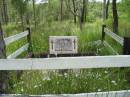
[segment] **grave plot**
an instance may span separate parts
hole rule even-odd
[[[40,58],[14,59],[23,52],[28,50],[29,52],[30,57],[36,56],[34,55],[31,48],[31,42],[30,31],[28,28],[28,31],[23,32],[19,34],[5,38],[2,37],[0,42],[4,45],[1,46],[1,56],[3,56],[3,58],[6,58],[6,54],[7,53],[3,52],[5,46],[15,41],[27,36],[28,42],[30,44],[26,44],[21,48],[16,51],[12,54],[8,56],[7,55],[7,59],[1,59],[0,62],[0,70],[2,70],[2,77],[4,81],[2,81],[2,95],[0,95],[1,96],[17,96],[15,95],[22,96],[36,96],[34,95],[41,96],[49,96],[43,94],[50,94],[50,96],[59,96],[63,97],[66,95],[69,97],[78,95],[78,96],[82,97],[86,96],[91,97],[102,96],[107,97],[112,96],[129,97],[129,87],[130,83],[129,74],[130,56],[96,56],[92,56],[92,55],[88,57],[88,54],[78,54],[78,37],[74,36],[68,36],[64,37],[58,36],[50,36],[50,41],[48,41],[48,44],[50,44],[50,52],[46,54],[44,58]],[[102,35],[102,40],[93,41],[87,44],[87,45],[94,46],[99,46],[99,49],[101,49],[100,47],[102,44],[104,48],[106,43],[106,48],[110,49],[110,51],[114,51],[112,47],[106,42],[104,42],[104,33],[107,31],[105,30]],[[124,49],[124,54],[128,54],[129,52],[129,45],[128,47],[129,39],[124,38],[123,43]],[[120,38],[118,36],[114,34],[109,32],[109,36],[116,37],[116,41],[118,41],[121,45],[122,43],[122,38],[118,39]],[[14,95],[5,95],[7,90],[9,91],[8,94],[16,94]],[[101,50],[96,49],[96,54]],[[13,80],[7,79],[9,74],[9,78],[13,78]],[[10,86],[8,89],[8,84]],[[79,93],[84,93],[82,94]],[[57,95],[54,94],[59,94]]]

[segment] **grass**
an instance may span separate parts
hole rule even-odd
[[[122,70],[119,68],[110,68],[108,69],[90,69],[74,70],[68,70],[68,72],[66,72],[62,73],[56,70],[57,71],[26,71],[22,76],[19,81],[15,81],[12,87],[11,89],[10,87],[11,93],[22,94],[33,94],[37,95],[50,94],[62,94],[67,93],[65,94],[84,93],[94,92],[109,91],[128,90],[130,85],[128,81],[127,80],[126,72],[130,69],[126,68]]]

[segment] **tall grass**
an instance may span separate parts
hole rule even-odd
[[[10,77],[11,79],[11,85],[9,88],[10,93],[34,94],[48,94],[53,93],[51,94],[67,93],[71,93],[92,92],[107,91],[114,90],[118,90],[129,89],[129,84],[125,75],[129,70],[130,69],[125,69],[121,70],[116,68],[112,69],[96,69],[80,70],[80,72],[73,72],[73,70],[69,70],[69,72],[65,72],[62,74],[56,71],[38,71],[40,72],[34,71],[24,71],[20,78],[18,79],[16,75],[16,72],[13,72]],[[79,25],[75,25],[72,21],[53,22],[48,24],[44,24],[40,23],[37,29],[35,31],[32,27],[32,36],[33,52],[36,53],[49,53],[49,36],[67,36],[74,35],[78,37],[78,49],[79,53],[93,53],[97,55],[108,55],[112,54],[108,49],[101,44],[98,45],[96,44],[93,45],[88,43],[95,41],[102,39],[101,38],[101,24],[102,24],[101,20],[97,20],[96,22],[92,23],[88,23],[84,24],[82,31],[79,29]],[[8,55],[27,42],[25,37],[19,41],[17,41],[7,47],[7,53]],[[15,25],[4,26],[5,31],[7,31],[5,36],[9,36],[14,34],[19,33],[19,26],[16,30],[14,26]],[[120,51],[120,50],[113,40],[109,38],[109,40],[107,37],[107,41],[115,48]],[[20,56],[18,57],[23,57],[26,52]]]
[[[32,94],[36,95],[51,94],[64,94],[73,93],[71,94],[77,93],[81,93],[96,92],[107,91],[111,91],[126,90],[130,88],[127,80],[127,76],[124,75],[127,73],[128,69],[119,70],[121,69],[119,68],[111,68],[109,69],[83,69],[79,71],[75,72],[72,70],[67,71],[69,72],[60,73],[56,70],[57,71],[26,71],[22,76],[19,81],[15,80],[11,81],[13,82],[12,88],[10,88],[11,93],[22,94]],[[16,78],[15,75],[14,78]]]

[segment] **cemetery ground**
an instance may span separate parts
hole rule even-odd
[[[8,90],[11,94],[17,93],[15,94],[49,94],[80,93],[92,92],[111,91],[126,90],[130,89],[129,76],[129,68],[107,68],[105,69],[92,69],[72,70],[68,70],[60,71],[56,70],[40,71],[24,71],[20,77],[15,73],[18,71],[10,71],[11,76],[10,79],[10,83],[11,85]],[[79,53],[83,54],[84,53],[95,55],[115,55],[109,50],[110,49],[103,46],[105,45],[100,44],[96,44],[93,42],[101,39],[102,25],[101,26],[102,22],[99,18],[96,22],[84,24],[82,31],[79,29],[78,25],[76,25],[71,21],[53,22],[49,24],[38,24],[37,28],[35,29],[33,25],[31,25],[32,31],[32,43],[33,53],[36,54],[45,53],[49,53],[49,42],[48,37],[51,36],[77,36],[78,38],[78,49]],[[6,33],[5,36],[6,37],[13,35],[17,33],[21,30],[19,26],[12,23],[7,26],[3,26]],[[7,55],[11,54],[12,52],[16,50],[24,44],[26,43],[26,39],[21,40],[7,46]],[[122,54],[122,47],[119,45],[115,45],[115,41],[107,37],[107,40],[119,54]],[[21,55],[17,58],[24,58],[24,56],[28,56],[26,52]],[[123,35],[122,33],[119,34]]]

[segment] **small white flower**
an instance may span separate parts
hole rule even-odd
[[[107,72],[109,71],[105,71],[105,74],[109,73]]]
[[[117,82],[113,80],[110,82],[113,83],[113,84]]]
[[[77,77],[78,77],[78,74],[74,75]]]
[[[115,82],[114,80],[110,82],[113,83],[115,85],[117,85],[116,81]]]
[[[38,86],[39,85],[35,85],[34,88],[37,88]]]
[[[98,92],[102,91],[100,90],[102,89],[98,89]]]
[[[64,76],[67,76],[67,73],[64,73]]]
[[[57,83],[58,84],[59,84],[58,80]]]
[[[50,77],[45,77],[44,76],[43,81],[46,80],[50,81],[51,80]]]
[[[22,93],[24,91],[22,87],[21,90]]]
[[[67,73],[64,73],[64,76],[67,77]]]

